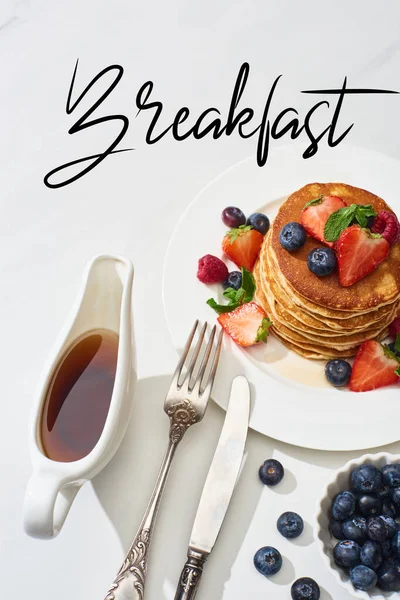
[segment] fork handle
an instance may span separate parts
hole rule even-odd
[[[148,553],[157,514],[161,498],[169,472],[176,448],[180,440],[173,439],[170,434],[170,440],[150,501],[136,535],[122,565],[104,600],[143,600],[144,594]]]
[[[179,581],[174,600],[194,600],[197,593],[200,582],[204,564],[207,559],[208,555],[191,549],[189,547],[188,558],[182,570]]]

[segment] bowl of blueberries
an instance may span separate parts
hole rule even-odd
[[[397,598],[400,591],[400,458],[386,453],[372,455],[365,455],[358,459],[350,461],[336,473],[336,477],[327,487],[317,505],[315,536],[325,561],[334,572],[339,583],[353,596],[367,600],[371,598],[378,599]]]

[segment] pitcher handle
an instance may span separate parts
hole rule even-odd
[[[31,477],[28,483],[25,497],[24,510],[24,529],[27,534],[35,538],[48,539],[57,536],[61,529],[67,516],[73,501],[77,493],[84,482],[77,482],[69,483],[61,482],[53,477],[36,471]]]

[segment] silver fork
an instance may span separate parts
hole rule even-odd
[[[182,378],[183,368],[189,353],[199,323],[196,321],[187,341],[171,382],[164,405],[164,409],[170,420],[169,443],[150,501],[135,537],[123,563],[104,600],[143,600],[144,592],[148,554],[153,530],[161,498],[175,452],[187,429],[192,425],[202,420],[209,400],[218,364],[222,340],[222,329],[215,345],[214,340],[217,328],[213,326],[202,360],[198,360],[207,327],[207,322],[202,328],[185,373]],[[200,365],[196,378],[192,381],[195,369],[200,361]],[[210,367],[206,378],[207,367]]]

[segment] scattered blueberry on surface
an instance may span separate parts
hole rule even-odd
[[[360,590],[367,591],[371,590],[376,584],[378,579],[375,571],[368,567],[364,565],[357,565],[351,569],[349,574],[351,582],[355,588]]]
[[[288,511],[282,514],[278,519],[277,524],[277,528],[280,533],[284,537],[289,539],[296,538],[303,532],[304,527],[304,523],[302,517],[296,513]]]
[[[339,540],[343,540],[347,538],[346,537],[343,532],[343,528],[342,527],[343,523],[334,519],[331,519],[330,522],[329,526],[329,530],[332,536]]]
[[[246,223],[246,218],[243,212],[237,207],[229,206],[224,209],[221,216],[223,222],[227,227],[232,228],[237,228]]]
[[[368,537],[372,540],[376,541],[381,542],[388,538],[388,527],[384,520],[380,517],[369,517],[367,521],[367,529]]]
[[[284,469],[281,463],[274,459],[267,459],[259,469],[259,478],[265,485],[272,486],[276,485],[283,479],[284,475]]]
[[[391,539],[397,532],[397,524],[394,519],[393,517],[385,515],[380,515],[379,518],[383,520],[385,523],[387,527],[388,532],[386,538]]]
[[[270,226],[270,222],[267,216],[261,213],[254,213],[248,217],[246,224],[251,226],[254,229],[258,231],[264,236],[268,231]]]
[[[263,575],[268,577],[277,573],[281,569],[282,565],[282,556],[278,550],[270,546],[266,546],[259,549],[256,553],[253,560],[255,568]]]
[[[360,544],[362,544],[366,541],[367,537],[367,521],[365,517],[359,516],[354,516],[350,518],[343,522],[343,533],[346,539],[355,541]]]
[[[360,512],[363,516],[370,516],[379,515],[382,509],[382,500],[374,493],[372,494],[364,494],[358,497],[357,504],[358,508]]]
[[[393,518],[396,516],[397,510],[396,506],[392,501],[388,500],[384,500],[382,506],[382,515],[387,516],[389,516]]]
[[[391,544],[392,552],[395,558],[400,559],[400,532],[396,532],[391,541]]]
[[[376,571],[380,566],[383,562],[384,558],[383,551],[381,544],[375,541],[367,540],[363,545],[361,549],[360,557],[361,563],[370,568]]]
[[[400,573],[399,566],[389,561],[387,561],[379,568],[377,573],[378,577],[378,583],[381,588],[386,591],[400,591]]]
[[[356,500],[354,495],[349,491],[343,491],[336,495],[333,501],[332,508],[332,517],[337,520],[343,521],[352,516],[355,510]]]
[[[320,596],[320,589],[316,581],[308,577],[300,578],[294,582],[291,588],[291,594],[292,600],[319,600]]]
[[[371,464],[364,464],[354,469],[351,474],[351,484],[353,489],[358,492],[364,492],[366,493],[375,492],[381,487],[382,481],[382,476],[380,470]]]
[[[394,504],[400,507],[400,487],[396,487],[391,490],[391,498]]]
[[[351,375],[352,369],[351,365],[347,361],[340,359],[334,359],[327,362],[325,368],[325,374],[327,379],[333,386],[338,387],[342,387],[348,384]]]
[[[237,290],[241,287],[242,283],[242,273],[239,271],[234,271],[230,272],[227,278],[223,283],[223,288],[225,289],[229,288],[229,287],[234,289]]]
[[[383,483],[387,485],[392,488],[400,487],[400,464],[388,464],[383,467],[381,471],[382,473]]]
[[[337,261],[335,252],[331,249],[326,247],[319,248],[315,248],[309,252],[307,259],[307,263],[309,270],[313,273],[318,276],[326,276],[332,273],[336,269],[337,265]]]
[[[360,562],[360,558],[361,548],[359,544],[351,540],[345,540],[341,541],[334,547],[333,554],[334,559],[337,565],[348,568],[354,566]]]
[[[293,252],[299,250],[305,243],[307,238],[307,234],[305,229],[300,223],[296,222],[290,222],[282,227],[279,238],[281,246],[289,252]]]

